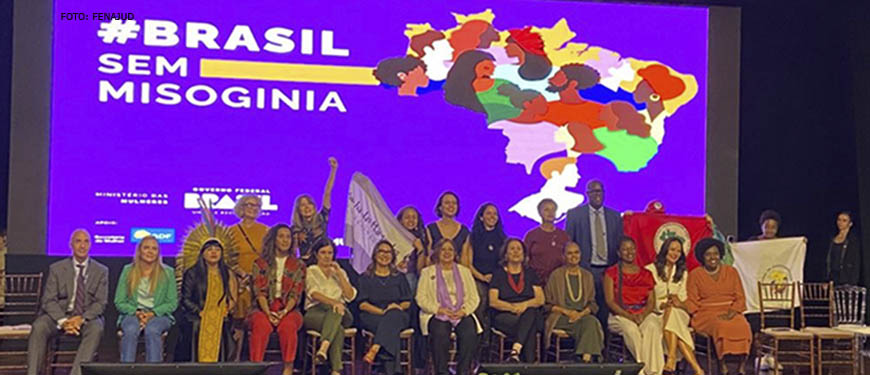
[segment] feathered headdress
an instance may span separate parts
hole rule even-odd
[[[222,244],[224,260],[228,267],[232,269],[236,268],[238,264],[239,252],[239,246],[232,232],[229,227],[216,220],[209,203],[208,205],[199,197],[198,202],[200,206],[202,215],[201,222],[190,228],[176,257],[175,271],[176,271],[177,284],[180,288],[182,278],[185,271],[191,268],[197,262],[202,246],[209,241],[215,240]]]

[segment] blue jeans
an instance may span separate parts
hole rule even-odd
[[[123,334],[121,339],[120,362],[135,362],[139,334],[144,330],[146,358],[146,362],[157,363],[162,362],[163,358],[163,345],[162,334],[170,329],[172,322],[169,317],[163,316],[156,316],[149,320],[144,329],[140,331],[138,318],[134,315],[126,315],[121,322],[121,327]]]

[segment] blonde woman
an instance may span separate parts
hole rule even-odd
[[[163,344],[162,335],[169,330],[174,322],[173,312],[177,309],[178,300],[174,269],[162,263],[158,240],[150,235],[143,238],[136,248],[133,262],[123,268],[116,291],[114,302],[119,313],[117,324],[122,330],[120,362],[135,362],[138,335],[143,334],[145,338],[146,362],[162,362]]]
[[[262,204],[260,197],[253,195],[244,195],[237,200],[234,211],[240,221],[229,228],[239,245],[238,268],[233,271],[239,275],[241,286],[234,318],[239,319],[245,319],[253,307],[251,289],[247,287],[250,283],[254,263],[262,254],[263,240],[269,227],[257,221],[260,215]]]
[[[330,166],[330,172],[324,189],[321,210],[317,211],[316,203],[310,195],[304,194],[297,197],[294,203],[292,221],[293,232],[296,233],[296,238],[299,248],[299,257],[306,265],[311,265],[317,262],[314,244],[323,239],[327,238],[328,219],[331,207],[331,195],[338,166],[338,162],[333,156],[328,159]]]

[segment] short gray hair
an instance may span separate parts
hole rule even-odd
[[[247,194],[241,196],[236,202],[234,207],[234,211],[235,215],[239,218],[243,218],[243,210],[245,202],[250,199],[255,199],[259,207],[262,207],[262,200],[259,196],[251,194]]]

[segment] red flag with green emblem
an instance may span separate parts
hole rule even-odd
[[[660,213],[626,213],[623,218],[624,234],[633,238],[637,244],[637,265],[644,266],[653,262],[664,240],[670,237],[679,237],[683,239],[684,251],[686,255],[688,269],[691,270],[700,265],[693,253],[693,245],[701,239],[712,236],[712,230],[704,217],[672,215]]]

